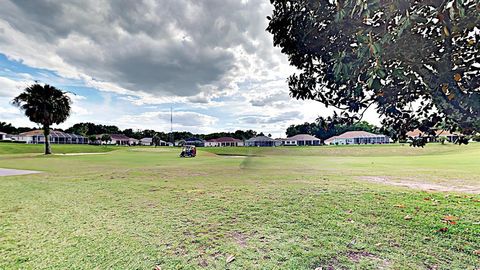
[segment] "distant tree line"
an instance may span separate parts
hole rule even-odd
[[[219,132],[207,134],[196,134],[185,131],[177,131],[170,133],[152,130],[153,129],[139,130],[128,129],[122,130],[117,127],[118,126],[97,124],[86,122],[88,123],[78,123],[65,130],[65,132],[78,134],[86,136],[101,134],[123,134],[131,138],[139,139],[147,137],[152,138],[157,137],[164,141],[179,140],[194,137],[206,140],[221,137],[231,137],[243,140],[248,139],[257,135],[257,132],[252,130],[238,130],[234,132]]]
[[[30,127],[17,127],[19,128],[14,127],[11,123],[1,122],[0,123],[0,132],[3,132],[9,134],[17,134],[25,132],[32,130],[32,128]]]
[[[258,133],[253,130],[238,130],[234,132],[218,132],[207,134],[196,134],[185,131],[176,131],[169,133],[150,129],[140,130],[135,130],[131,128],[122,130],[114,125],[109,125],[95,124],[90,122],[76,123],[71,127],[61,131],[85,136],[93,140],[95,135],[110,134],[122,134],[130,138],[141,139],[146,137],[158,139],[169,142],[193,137],[205,140],[208,140],[221,137],[231,137],[242,140],[248,139],[257,136],[264,136],[263,132]],[[12,125],[4,122],[0,122],[0,131],[10,134],[17,134],[32,130],[32,128],[24,127],[26,128],[16,128]],[[104,139],[107,140],[106,136]]]

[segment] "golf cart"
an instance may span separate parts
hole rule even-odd
[[[196,147],[193,145],[186,145],[182,147],[182,152],[180,153],[180,157],[185,157],[183,158],[190,157],[195,157],[196,155]]]

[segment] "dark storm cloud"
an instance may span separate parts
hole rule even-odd
[[[214,86],[214,89],[223,90],[236,75],[241,76],[242,67],[248,67],[252,64],[237,51],[241,48],[245,55],[258,57],[258,66],[274,67],[276,63],[271,56],[271,38],[265,31],[265,17],[268,13],[267,1],[255,0],[243,2],[239,0],[217,0],[189,1],[185,0],[141,1],[122,0],[114,1],[51,1],[47,0],[25,1],[21,0],[13,1],[3,0],[0,12],[0,18],[8,22],[13,28],[29,37],[32,42],[46,43],[62,61],[74,67],[82,73],[102,81],[112,82],[126,89],[160,95],[195,96],[206,86]]]

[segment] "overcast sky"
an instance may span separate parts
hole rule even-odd
[[[195,132],[233,131],[237,129],[252,129],[282,137],[289,124],[312,121],[319,115],[328,115],[332,113],[317,102],[293,100],[289,96],[286,78],[294,71],[278,48],[274,48],[271,35],[265,31],[268,23],[265,17],[271,13],[271,7],[268,0],[199,0],[195,1],[177,0],[128,0],[106,1],[97,0],[63,1],[46,0],[26,1],[0,0],[0,121],[10,122],[17,126],[35,126],[16,108],[10,104],[11,99],[33,80],[51,84],[72,93],[73,114],[61,127],[67,127],[82,121],[116,125],[122,128],[152,129],[170,131],[170,107],[174,112],[174,130]],[[367,119],[376,124],[374,115]]]

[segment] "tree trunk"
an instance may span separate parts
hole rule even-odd
[[[50,129],[49,125],[44,125],[44,129],[45,145],[45,155],[49,155],[52,154],[51,149],[50,143],[49,139]]]

